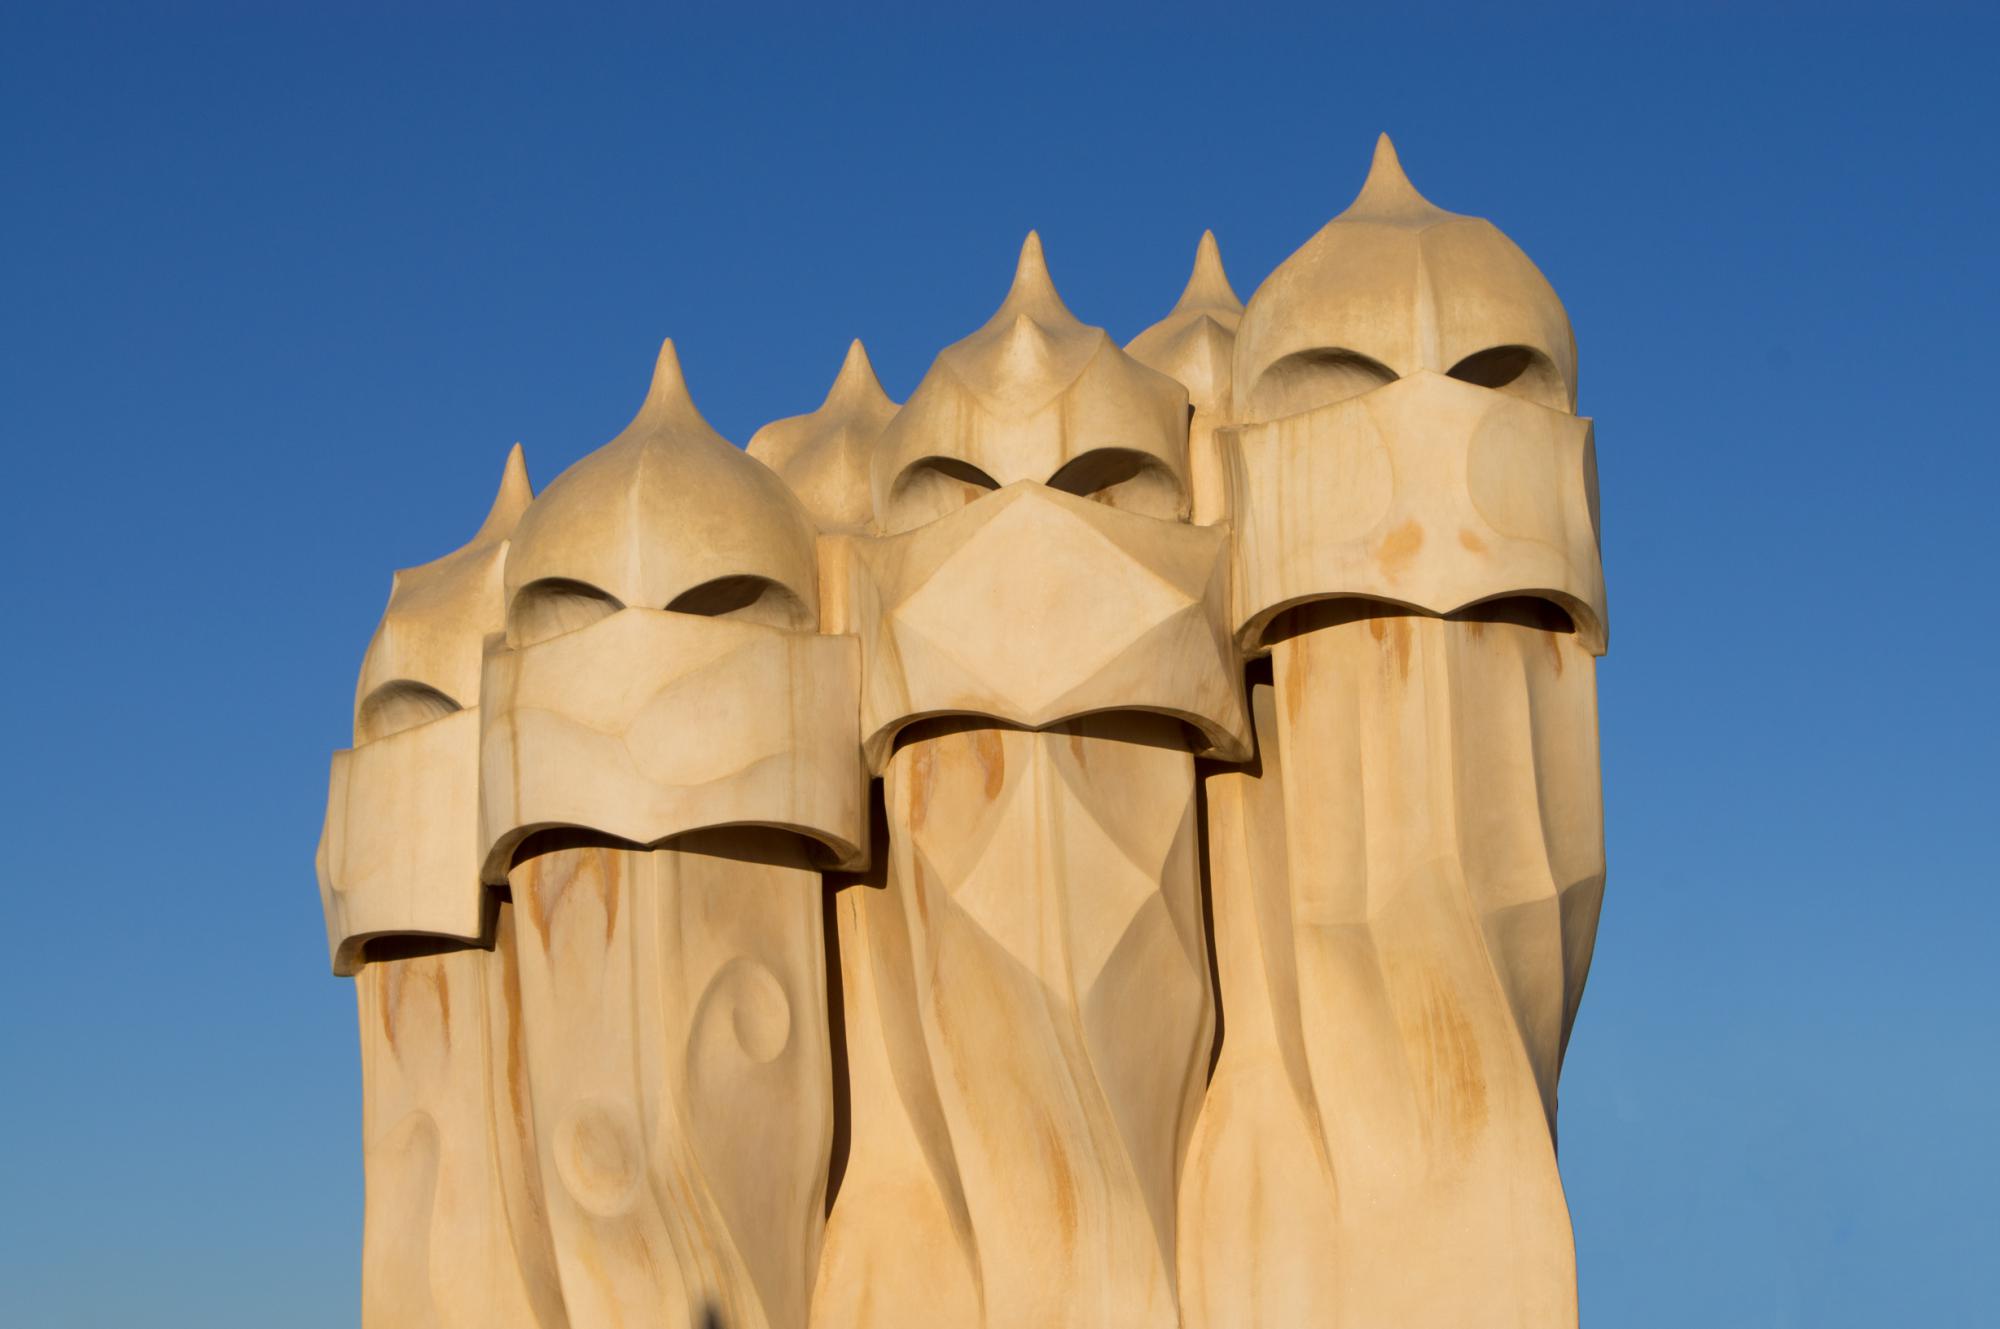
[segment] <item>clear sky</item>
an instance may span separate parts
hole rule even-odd
[[[1171,305],[1205,226],[1243,294],[1352,198],[1381,129],[1433,201],[1494,219],[1546,270],[1581,341],[1583,410],[1597,419],[1614,641],[1600,674],[1611,875],[1593,974],[1562,1086],[1562,1165],[1577,1226],[1585,1323],[1624,1327],[1961,1325],[1989,1319],[1997,1296],[1996,1154],[1995,587],[1996,22],[1915,7],[1656,5],[1641,19],[1539,6],[1322,6],[1282,17],[1228,4],[1110,16],[1000,3],[958,20],[913,7],[894,22],[742,11],[725,30],[650,9],[555,21],[458,5],[154,6],[156,12],[8,1],[0,12],[0,528],[13,608],[0,669],[7,951],[0,986],[0,1324],[27,1326],[335,1327],[355,1323],[362,1182],[352,990],[328,975],[312,869],[329,751],[347,740],[354,673],[395,569],[451,550],[475,529],[517,438],[538,484],[618,431],[639,403],[659,338],[676,337],[698,405],[730,439],[816,404],[855,335],[900,400],[940,348],[989,316],[1031,226],[1072,309],[1127,339]]]

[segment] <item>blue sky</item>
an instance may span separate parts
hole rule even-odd
[[[1999,1296],[1996,1029],[1994,426],[1996,21],[1964,11],[1735,6],[1398,8],[1093,12],[1010,4],[956,19],[912,7],[895,20],[741,12],[727,28],[654,8],[559,20],[454,7],[6,6],[0,10],[0,422],[12,625],[0,665],[9,954],[0,974],[0,1322],[27,1326],[336,1326],[355,1322],[361,1193],[352,992],[327,972],[312,871],[328,750],[346,741],[354,673],[395,568],[434,558],[471,534],[517,438],[538,484],[613,434],[637,407],[660,336],[676,337],[698,405],[729,438],[817,404],[851,336],[864,337],[893,396],[997,305],[1031,225],[1072,308],[1126,339],[1171,305],[1205,226],[1244,294],[1357,190],[1379,129],[1435,202],[1495,219],[1551,276],[1578,328],[1584,411],[1597,419],[1614,642],[1600,673],[1611,877],[1595,967],[1562,1086],[1562,1157],[1577,1228],[1585,1322],[1602,1326],[1967,1324]]]

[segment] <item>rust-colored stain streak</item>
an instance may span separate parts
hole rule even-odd
[[[1274,665],[1282,679],[1286,713],[1295,717],[1301,714],[1303,708],[1305,679],[1310,670],[1310,637],[1298,637],[1286,644],[1289,648],[1288,658],[1282,662],[1282,666]]]
[[[1400,576],[1420,550],[1424,541],[1424,531],[1416,519],[1411,517],[1388,533],[1377,544],[1374,551],[1375,560],[1385,573],[1392,577]]]
[[[998,798],[1004,783],[1005,759],[1001,738],[997,730],[983,729],[972,732],[971,741],[974,758],[984,775],[983,790],[986,801],[992,802]]]
[[[501,992],[506,1024],[506,1062],[505,1075],[512,1119],[516,1136],[522,1143],[526,1157],[535,1157],[526,1098],[526,1077],[521,993],[517,954],[513,943],[512,928],[503,924],[497,949],[504,958],[501,977]]]
[[[528,906],[528,915],[540,936],[546,941],[549,936],[551,915],[574,869],[570,853],[547,853],[521,864],[521,888],[515,891],[516,898]]]
[[[1079,1223],[1075,1176],[1063,1144],[1061,1133],[1045,1113],[1040,1120],[1043,1145],[1039,1155],[1046,1161],[1055,1207],[1055,1218],[1062,1234],[1062,1246],[1065,1251],[1074,1251]]]
[[[1449,982],[1437,974],[1426,972],[1420,980],[1417,1032],[1422,1042],[1422,1059],[1429,1100],[1450,1130],[1454,1141],[1467,1144],[1482,1130],[1487,1118],[1487,1088],[1480,1059],[1476,1032]]]
[[[936,771],[936,740],[922,740],[912,746],[909,765],[908,798],[910,825],[913,833],[921,832],[926,824]]]
[[[608,949],[615,932],[622,894],[621,883],[627,856],[625,852],[609,849],[596,849],[589,851],[596,858],[600,871],[594,874],[601,893],[604,912],[604,941]]]
[[[1468,528],[1461,528],[1459,535],[1460,544],[1468,551],[1477,554],[1486,552],[1487,547],[1483,540],[1473,531]]]
[[[925,875],[922,851],[914,846],[909,856],[910,868],[909,889],[921,927],[927,932],[930,926],[928,903],[929,890]],[[935,971],[932,977],[935,982]]]
[[[436,957],[426,961],[426,975],[434,993],[441,1020],[441,1034],[445,1051],[449,1051],[452,1039],[451,1024],[451,994],[447,970],[447,960],[443,957]]]
[[[375,1006],[384,1037],[392,1053],[396,1052],[396,1022],[393,1010],[398,999],[397,989],[400,985],[400,971],[395,965],[383,964],[369,967],[376,973],[365,973],[364,977],[375,984]]]
[[[1394,654],[1398,677],[1404,681],[1409,678],[1412,645],[1410,620],[1407,615],[1376,616],[1368,620],[1369,633],[1377,643],[1385,643]]]
[[[618,887],[628,850],[592,846],[572,849],[562,849],[540,855],[526,865],[527,898],[532,918],[545,941],[551,939],[554,922],[566,899],[577,889],[596,893],[605,914],[604,935],[608,945],[616,927],[620,891]]]
[[[975,1068],[985,1049],[966,1043],[969,1032],[963,1019],[953,1018],[956,1009],[1006,1008],[1004,998],[996,995],[991,966],[983,952],[992,949],[988,940],[972,935],[973,929],[955,912],[945,914],[935,936],[923,938],[927,959],[925,980],[930,1010],[938,1012],[937,1031],[943,1045],[942,1065],[961,1094],[975,1090],[978,1078]],[[953,961],[948,982],[943,962],[946,946],[951,945]],[[968,944],[962,949],[955,943],[961,938]]]
[[[428,990],[440,1015],[443,1049],[448,1052],[451,1046],[450,993],[444,957],[417,956],[398,960],[380,960],[369,966],[375,973],[378,1018],[391,1053],[398,1052],[398,1028],[405,1018],[402,1007],[406,1001],[415,1000],[421,988]]]

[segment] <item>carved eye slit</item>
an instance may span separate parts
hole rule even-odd
[[[1271,365],[1257,380],[1249,400],[1250,415],[1256,420],[1274,420],[1300,414],[1342,401],[1394,382],[1399,376],[1385,365],[1360,353],[1341,348],[1321,348],[1292,354]]]
[[[530,583],[517,593],[509,609],[507,630],[510,643],[519,648],[589,626],[624,607],[615,597],[587,583],[559,578],[547,578]]]
[[[398,679],[374,689],[362,703],[357,726],[361,742],[372,742],[437,719],[461,709],[459,703],[442,691],[414,680]]]
[[[1450,377],[1479,386],[1508,393],[1556,410],[1568,411],[1570,406],[1566,387],[1550,358],[1530,346],[1502,345],[1479,351],[1459,361],[1449,372]]]
[[[709,617],[726,617],[789,630],[809,630],[815,626],[814,617],[791,591],[770,579],[753,575],[738,575],[719,578],[698,585],[680,594],[665,607],[667,611]]]
[[[913,529],[963,508],[1000,485],[995,479],[980,469],[956,458],[930,455],[911,463],[898,477],[891,492],[885,525],[886,532],[891,534]]]
[[[1188,501],[1178,478],[1154,456],[1124,448],[1097,448],[1074,457],[1048,480],[1049,487],[1091,499],[1116,509],[1165,520],[1182,520],[1188,515]]]

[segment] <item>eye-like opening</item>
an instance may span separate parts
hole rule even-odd
[[[1050,487],[1093,500],[1114,508],[1166,520],[1178,520],[1187,517],[1187,500],[1181,481],[1156,457],[1128,448],[1098,448],[1078,455],[1061,467],[1047,482]]]
[[[470,950],[492,950],[491,942],[424,934],[389,934],[368,938],[360,944],[361,963],[370,964],[435,956]]]
[[[912,529],[964,508],[987,492],[1000,488],[997,480],[978,468],[954,457],[930,456],[915,460],[900,473],[892,488],[883,527],[889,534]]]
[[[1566,607],[1552,600],[1536,596],[1511,596],[1481,602],[1454,612],[1446,617],[1456,621],[1514,625],[1543,633],[1571,635],[1577,631],[1574,617]]]
[[[1273,420],[1301,414],[1354,397],[1396,381],[1399,376],[1387,366],[1365,355],[1343,348],[1318,348],[1289,355],[1267,368],[1257,380],[1248,403],[1252,419]]]
[[[988,490],[994,490],[1000,487],[995,479],[979,468],[959,459],[940,456],[934,456],[920,460],[905,472],[906,476],[918,467],[923,467],[972,487]]]
[[[396,679],[377,687],[362,702],[357,721],[358,738],[364,742],[372,742],[440,718],[461,709],[460,704],[442,691],[414,680]]]
[[[615,597],[585,582],[559,578],[544,578],[531,583],[517,592],[509,608],[507,631],[510,645],[525,647],[590,625],[624,608]]]
[[[753,575],[736,575],[713,579],[679,594],[665,608],[670,612],[710,617],[726,617],[794,631],[807,631],[815,627],[814,616],[793,592],[771,579]]]
[[[1449,372],[1450,377],[1479,386],[1521,397],[1552,409],[1565,411],[1569,409],[1567,391],[1555,366],[1549,357],[1531,347],[1519,345],[1502,345],[1479,351],[1460,360]]]

